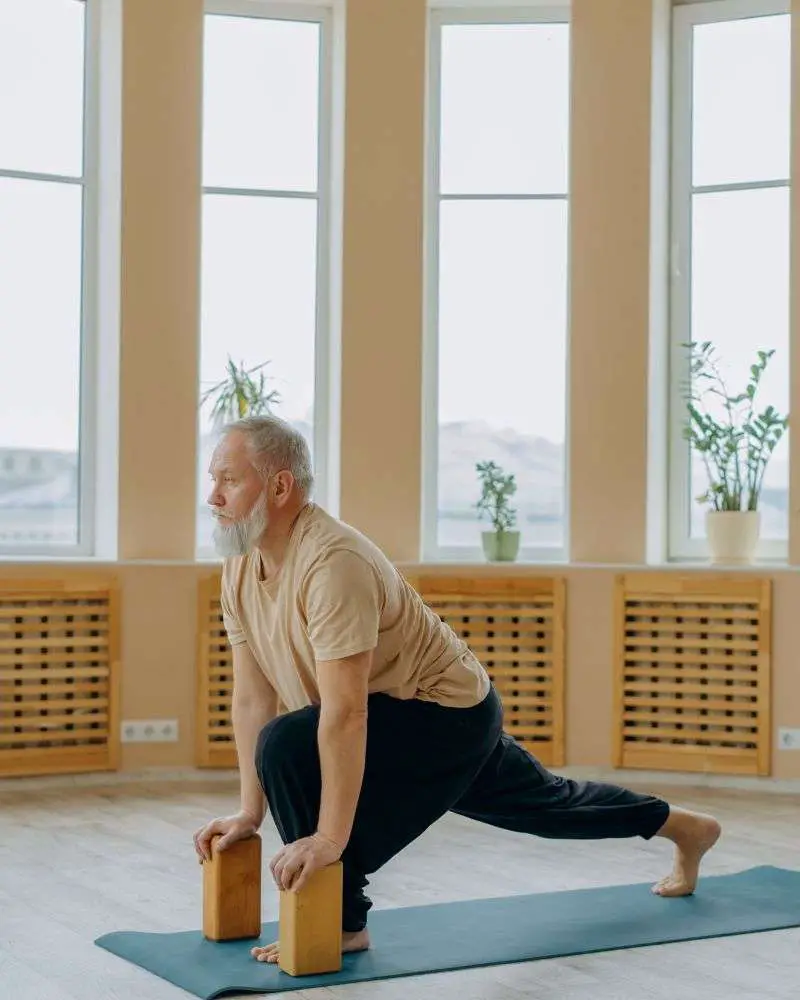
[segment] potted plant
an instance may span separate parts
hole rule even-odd
[[[690,382],[686,392],[687,416],[683,435],[701,457],[708,477],[708,490],[696,499],[709,507],[706,517],[707,536],[712,563],[735,564],[752,563],[760,535],[760,513],[758,506],[767,465],[788,424],[788,416],[783,416],[771,405],[757,410],[757,397],[762,378],[775,351],[757,351],[757,361],[751,366],[747,383],[743,391],[731,393],[722,374],[713,345],[709,341],[684,345],[689,350]]]
[[[247,416],[256,416],[271,412],[271,406],[281,398],[276,390],[265,392],[265,377],[262,369],[270,362],[266,362],[246,370],[242,361],[237,368],[229,355],[226,367],[227,377],[210,388],[201,396],[201,406],[213,397],[214,401],[210,416],[212,425],[216,428],[226,422],[241,419]],[[253,376],[255,372],[260,372],[257,381]]]
[[[498,465],[492,461],[478,462],[476,467],[482,486],[482,494],[476,505],[480,516],[487,516],[493,524],[493,531],[482,532],[482,546],[486,558],[491,561],[514,561],[518,555],[520,540],[520,531],[510,530],[516,522],[516,510],[509,504],[509,499],[516,491],[515,477],[511,474],[506,475]]]

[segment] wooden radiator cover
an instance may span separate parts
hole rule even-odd
[[[119,744],[118,694],[119,682],[119,616],[117,588],[111,581],[59,580],[0,580],[0,776],[37,775],[112,770],[118,766]]]
[[[771,581],[751,578],[736,579],[713,575],[682,577],[670,573],[620,576],[616,583],[615,718],[615,767],[697,772],[764,775],[770,774]]]
[[[238,768],[238,761],[234,739],[231,712],[233,685],[232,652],[223,623],[220,601],[221,576],[217,574],[201,581],[199,589],[198,626],[198,644],[196,762],[198,767],[217,768]]]
[[[464,638],[488,670],[504,701],[506,730],[531,749],[546,766],[561,766],[564,761],[564,581],[559,579],[490,578],[475,580],[428,577],[409,581],[419,590],[426,602]],[[219,596],[220,580],[218,575],[201,582],[199,598],[199,622],[197,732],[196,759],[199,767],[236,768],[237,762],[230,710],[233,685],[232,657],[222,621]]]
[[[425,601],[468,645],[487,670],[504,703],[504,729],[547,766],[564,765],[565,583],[561,578],[487,577],[454,578],[431,575],[410,580]]]

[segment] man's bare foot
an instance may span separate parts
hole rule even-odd
[[[342,952],[347,953],[367,950],[370,946],[370,940],[367,928],[357,932],[342,932]],[[279,954],[279,948],[278,941],[264,947],[255,947],[251,949],[251,955],[258,961],[274,964],[278,962]]]
[[[676,846],[674,867],[672,873],[661,880],[652,888],[653,893],[665,897],[678,897],[690,895],[694,892],[698,879],[700,864],[703,857],[716,843],[721,833],[721,826],[717,820],[708,815],[690,812],[672,806],[668,819],[657,835],[671,840]]]

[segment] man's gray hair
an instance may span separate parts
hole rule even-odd
[[[273,415],[263,415],[244,418],[225,425],[222,430],[223,435],[237,430],[243,433],[248,441],[252,464],[265,481],[272,475],[283,470],[291,472],[299,491],[304,499],[309,499],[314,485],[314,478],[310,451],[305,437],[289,423]]]

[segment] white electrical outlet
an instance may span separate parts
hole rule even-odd
[[[800,750],[800,729],[782,728],[778,732],[778,745],[779,749],[788,750]]]
[[[121,725],[121,739],[123,743],[146,742],[174,742],[178,740],[178,721],[174,719],[150,719],[146,720],[124,720]]]

